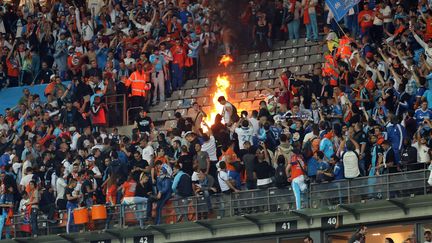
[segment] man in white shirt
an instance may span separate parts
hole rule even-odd
[[[154,151],[153,147],[149,144],[148,140],[149,139],[145,137],[141,140],[140,145],[141,150],[142,148],[142,159],[146,161],[151,165],[153,164],[154,155]]]
[[[31,167],[27,167],[25,171],[25,176],[23,176],[21,180],[19,186],[20,184],[20,191],[24,191],[26,187],[30,182],[33,178],[33,169]]]
[[[75,127],[70,127],[69,130],[70,133],[72,138],[71,139],[71,143],[70,147],[71,151],[73,151],[77,149],[77,147],[78,139],[82,136],[77,132]]]
[[[243,122],[242,120],[240,125],[239,123],[237,128],[235,128],[235,132],[238,136],[238,138],[239,148],[242,149],[244,148],[244,143],[247,142],[251,142],[249,143],[253,145],[253,129],[250,125],[248,120],[244,119]]]
[[[258,111],[254,110],[254,112],[253,110],[250,119],[249,117],[249,122],[251,123],[253,130],[253,136],[256,136],[258,134],[259,128],[259,122],[257,118],[258,116]]]
[[[350,137],[346,144],[347,146],[347,151],[343,153],[342,157],[342,161],[344,166],[344,170],[345,178],[350,179],[358,177],[360,174],[359,163],[359,146],[357,142],[352,138]]]
[[[231,118],[233,111],[233,107],[231,103],[227,102],[227,101],[224,96],[220,96],[218,99],[218,101],[223,107],[222,114],[221,114],[223,118],[226,125],[229,126],[231,125],[232,121],[231,122]]]
[[[239,192],[239,190],[235,188],[233,184],[231,183],[229,179],[228,174],[226,171],[226,165],[224,161],[222,161],[218,163],[219,168],[218,179],[219,185],[222,193],[222,197],[220,205],[218,218],[224,217],[225,212],[224,208],[226,203],[230,200],[231,195],[230,197],[231,192]]]

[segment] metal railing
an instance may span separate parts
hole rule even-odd
[[[106,95],[104,96],[105,104],[106,104],[108,108],[107,115],[107,120],[108,124],[106,124],[110,127],[127,125],[127,116],[126,112],[127,108],[127,98],[125,94],[114,94],[112,95]]]
[[[181,222],[228,217],[250,214],[296,210],[295,197],[290,186],[283,188],[274,188],[251,190],[228,194],[199,195],[186,198],[171,197],[162,207],[161,224],[171,224]],[[349,180],[342,180],[317,184],[310,184],[307,192],[301,194],[302,208],[316,208],[361,202],[367,200],[382,200],[430,194],[431,190],[427,182],[430,174],[429,170],[422,170],[412,171],[369,177],[362,177]],[[92,221],[88,224],[80,226],[80,230],[98,230],[110,227],[123,227],[137,225],[143,226],[151,218],[147,218],[147,203],[127,205],[118,205],[108,208],[108,222],[104,220]],[[54,225],[50,224],[44,216],[39,217],[39,230],[40,235],[65,232],[67,217],[66,212],[62,211],[58,214],[59,222]],[[14,215],[12,229],[14,237],[26,235],[20,232],[23,215]],[[156,202],[151,208],[151,217],[155,218],[157,214]]]

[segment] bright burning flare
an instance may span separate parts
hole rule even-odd
[[[213,96],[212,101],[213,99],[213,106],[210,112],[210,114],[207,114],[205,121],[208,125],[209,126],[213,125],[216,115],[222,112],[223,108],[223,104],[222,106],[218,101],[219,96],[223,96],[227,99],[228,98],[227,91],[230,85],[230,83],[227,75],[223,74],[225,75],[218,75],[216,81],[216,90]]]
[[[224,65],[224,67],[227,67],[231,62],[232,64],[233,60],[231,56],[227,55],[223,55],[219,62],[219,65]]]

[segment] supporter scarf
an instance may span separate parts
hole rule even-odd
[[[305,25],[310,24],[309,8],[309,0],[306,0],[306,2],[304,12],[303,21]]]

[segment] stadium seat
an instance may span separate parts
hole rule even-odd
[[[254,71],[258,69],[259,69],[260,64],[258,63],[260,62],[252,62],[254,63],[249,63],[247,69],[244,71]]]
[[[298,39],[294,39],[290,40],[287,40],[285,44],[285,47],[290,48],[291,48],[295,47],[298,41],[296,40]]]
[[[260,81],[252,81],[254,82],[249,82],[247,88],[243,90],[246,91],[252,91],[258,89],[256,88],[260,86]]]
[[[285,57],[294,57],[297,53],[297,49],[295,48],[290,48],[292,49],[287,49],[285,52]]]
[[[268,60],[270,61],[264,61],[260,63],[260,67],[258,67],[262,70],[265,70],[271,68],[272,62],[273,61]]]
[[[195,87],[197,85],[198,81],[197,79],[190,79],[189,81],[188,79],[182,87],[182,89],[189,89]]]
[[[158,105],[152,106],[150,107],[150,111],[163,111],[168,109],[169,106],[170,108],[171,102],[172,101],[164,101],[157,104]]]
[[[167,120],[171,120],[174,119],[174,113],[176,113],[172,110],[168,110],[170,111],[165,111],[162,113],[161,120],[163,121]]]
[[[200,97],[196,99],[196,102],[199,104],[197,105],[203,106],[210,105],[212,101],[209,96],[202,96],[204,97]]]
[[[177,121],[175,120],[169,120],[165,121],[164,129],[166,130],[170,130],[174,128],[176,128],[177,124]]]
[[[297,65],[301,65],[306,64],[309,60],[309,56],[307,55],[303,55],[305,56],[301,56],[297,58],[296,63]]]
[[[258,97],[259,97],[261,92],[258,90],[254,90],[256,91],[252,91],[248,92],[247,98],[242,100],[246,101],[244,100],[248,101],[252,101]]]
[[[252,103],[252,110],[259,110],[259,104],[263,99],[263,97],[260,98],[262,99],[255,99]]]
[[[246,90],[248,86],[248,83],[246,82],[240,82],[242,83],[238,83],[234,85],[231,85],[230,87],[230,91],[235,92],[242,92]]]
[[[307,46],[306,42],[306,38],[300,38],[292,45],[295,47],[304,47],[306,44]]]
[[[273,52],[272,57],[274,59],[279,59],[284,57],[285,52],[282,48],[282,50],[277,50]]]
[[[234,102],[241,102],[242,100],[247,98],[247,94],[249,93],[246,92],[243,92],[239,93],[235,93],[233,98],[229,101],[233,103]]]
[[[182,99],[184,96],[185,91],[183,90],[178,90],[176,91],[175,91],[172,93],[170,98],[168,99],[171,100],[175,100]]]
[[[313,69],[313,65],[309,65],[311,64],[307,65],[303,65],[301,68],[300,72],[297,74],[302,75],[303,75],[307,74],[312,73]]]
[[[259,96],[256,97],[262,97],[260,98],[264,99],[268,96],[272,94],[273,94],[273,92],[269,92],[271,91],[264,89],[266,90],[262,90]]]
[[[321,45],[313,45],[315,46],[311,46],[311,48],[310,53],[313,54],[320,54],[322,53],[322,49]]]
[[[153,122],[154,121],[159,121],[161,117],[161,114],[163,113],[159,112],[150,112],[146,114],[148,115],[147,116],[151,118]]]
[[[285,59],[285,66],[292,66],[296,65],[296,60],[298,59],[294,57],[290,57],[290,58]]]
[[[230,75],[228,76],[231,83],[239,83],[243,82],[247,80],[249,73],[247,72],[245,72],[243,73]]]
[[[272,52],[270,51],[268,52],[266,52],[262,53],[260,58],[262,59],[260,60],[268,60],[272,58]]]
[[[208,87],[210,83],[210,79],[208,78],[202,78],[204,79],[200,79],[198,83],[197,88],[206,87]]]
[[[167,110],[172,110],[179,109],[183,107],[184,101],[183,99],[179,99],[179,100],[172,101],[171,105],[169,106],[171,107],[167,107]]]
[[[208,95],[210,89],[207,87],[202,87],[204,88],[199,88],[196,94],[194,95],[191,96],[193,97],[200,97]]]
[[[238,110],[239,112],[243,111],[247,111],[251,109],[252,107],[252,102],[248,101],[246,102],[241,102],[239,105]]]
[[[304,47],[300,47],[297,52],[296,55],[297,56],[302,56],[307,55],[310,50],[310,47],[306,46]]]
[[[277,77],[278,77],[284,72],[288,70],[287,68],[280,68],[276,70],[275,75]]]
[[[263,80],[261,83],[261,88],[272,88],[274,87],[274,83],[273,79],[265,79],[267,80]]]
[[[239,72],[244,72],[248,70],[248,64],[245,63],[237,66],[239,67],[238,70],[235,70]]]
[[[273,60],[271,67],[274,68],[278,68],[283,66],[284,64],[284,59],[282,58],[278,58],[280,59]]]
[[[183,116],[181,117],[186,117],[188,114],[188,109],[179,109],[175,111],[178,112]]]
[[[286,45],[285,41],[278,41],[274,43],[273,43],[272,47],[274,48],[272,49],[280,49],[286,47]]]
[[[260,79],[266,79],[274,77],[275,73],[275,70],[271,69],[272,70],[267,70],[263,71],[263,72]]]
[[[248,58],[248,62],[254,62],[258,61],[260,57],[260,53],[252,53],[254,54],[250,54]]]
[[[189,89],[187,90],[186,90],[182,98],[190,98],[194,97],[197,93],[197,89]]]
[[[298,73],[300,70],[300,66],[293,66],[289,68],[290,71],[295,74],[299,74]]]
[[[304,63],[309,64],[314,64],[322,62],[322,55],[320,54],[315,54],[311,56],[310,56],[309,60],[306,62]]]
[[[260,78],[261,74],[261,72],[259,71],[255,71],[250,73],[249,74],[249,75],[247,79],[245,80],[248,81],[254,81]]]

